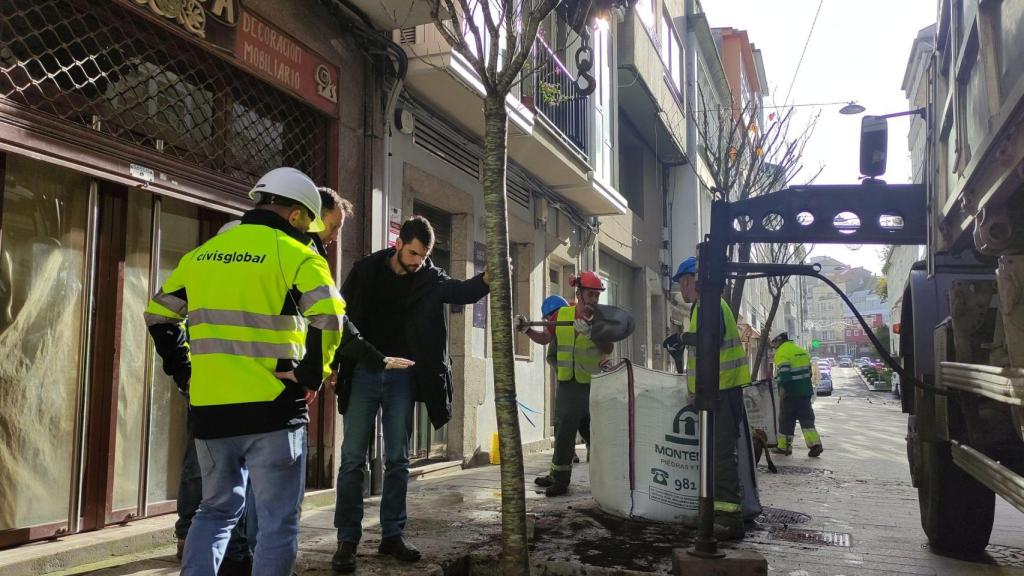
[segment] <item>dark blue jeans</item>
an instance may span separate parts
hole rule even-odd
[[[191,422],[188,426],[187,445],[183,458],[177,497],[176,508],[178,516],[175,526],[175,535],[177,539],[182,540],[186,539],[194,517],[202,499],[202,475],[194,441]],[[250,555],[250,549],[255,546],[255,538],[251,544],[247,540],[247,527],[246,518],[251,510],[248,505],[245,513],[232,531],[230,539],[227,546],[226,557],[236,560],[240,560]],[[252,502],[250,485],[247,491],[248,495],[247,502]]]
[[[406,521],[406,497],[409,472],[409,446],[412,430],[415,394],[411,371],[405,370],[375,370],[359,364],[354,372],[350,399],[343,420],[344,435],[341,452],[341,463],[337,488],[338,493],[334,524],[337,529],[337,541],[357,543],[361,540],[361,524],[363,517],[363,489],[364,471],[367,467],[367,448],[370,441],[378,409],[382,410],[385,468],[380,513],[382,537],[402,535]]]

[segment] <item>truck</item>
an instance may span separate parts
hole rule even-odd
[[[901,406],[908,415],[907,452],[913,485],[918,489],[922,525],[933,548],[958,555],[978,555],[986,548],[992,528],[996,494],[1024,512],[1024,219],[1024,58],[1024,1],[941,0],[928,72],[929,92],[924,112],[926,121],[925,183],[928,202],[926,259],[913,267],[903,295],[900,323],[900,357],[909,380],[901,379]],[[862,135],[862,156],[877,153]]]
[[[848,298],[813,265],[730,262],[728,246],[741,243],[826,243],[926,245],[926,258],[913,266],[902,298],[899,363],[886,352],[859,313],[855,315],[884,360],[899,375],[901,407],[908,416],[907,453],[912,482],[918,491],[922,527],[933,550],[965,558],[980,557],[991,536],[997,495],[1024,513],[1024,57],[1024,0],[939,0],[934,41],[927,68],[928,92],[925,104],[912,110],[862,118],[860,153],[861,184],[791,186],[774,193],[732,202],[720,199],[712,203],[709,232],[698,247],[699,311],[715,310],[727,279],[801,274],[827,283],[855,310]],[[887,154],[888,117],[918,115],[926,122],[926,144],[923,183],[889,185],[883,179]],[[720,329],[709,311],[707,321],[699,321],[697,351],[697,405],[704,417],[714,410]],[[711,522],[702,515],[701,530]]]

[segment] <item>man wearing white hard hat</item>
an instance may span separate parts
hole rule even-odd
[[[811,360],[808,352],[789,339],[787,331],[778,331],[772,336],[771,344],[776,350],[774,357],[777,384],[782,396],[780,415],[778,442],[775,452],[784,455],[791,455],[796,424],[799,420],[809,457],[818,457],[823,451],[820,436],[815,427],[815,416],[811,402],[814,392],[811,376]]]
[[[246,508],[245,485],[251,476],[260,535],[254,554],[252,575],[259,576],[290,574],[297,554],[300,509],[304,492],[307,404],[329,374],[329,364],[340,341],[345,304],[335,287],[326,261],[311,249],[307,233],[323,230],[318,189],[304,173],[292,168],[279,168],[266,173],[249,192],[255,204],[238,225],[214,237],[184,256],[146,309],[145,317],[165,371],[189,397],[203,484],[203,499],[187,536],[181,574],[214,576],[222,563],[229,533]]]

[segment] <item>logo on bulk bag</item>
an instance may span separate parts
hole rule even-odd
[[[672,434],[666,434],[665,439],[667,442],[684,445],[695,446],[699,444],[698,433],[698,416],[692,405],[687,405],[681,409],[676,413],[672,423]]]

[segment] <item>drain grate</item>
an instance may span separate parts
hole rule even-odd
[[[834,473],[832,471],[825,469],[797,466],[777,466],[778,474],[785,475],[801,475],[824,476],[829,476]],[[766,466],[758,466],[758,472],[764,474],[768,474],[770,473]]]
[[[850,534],[846,533],[797,529],[781,527],[774,527],[768,531],[767,540],[783,541],[801,544],[832,546],[837,547],[850,547],[851,543],[851,539]]]
[[[990,558],[992,563],[998,566],[1005,567],[1019,567],[1024,568],[1024,549],[999,545],[990,545],[986,548],[986,552]]]
[[[783,509],[763,507],[762,514],[754,521],[760,525],[778,525],[782,526],[794,524],[799,524],[807,522],[812,518],[808,515],[797,512]]]

